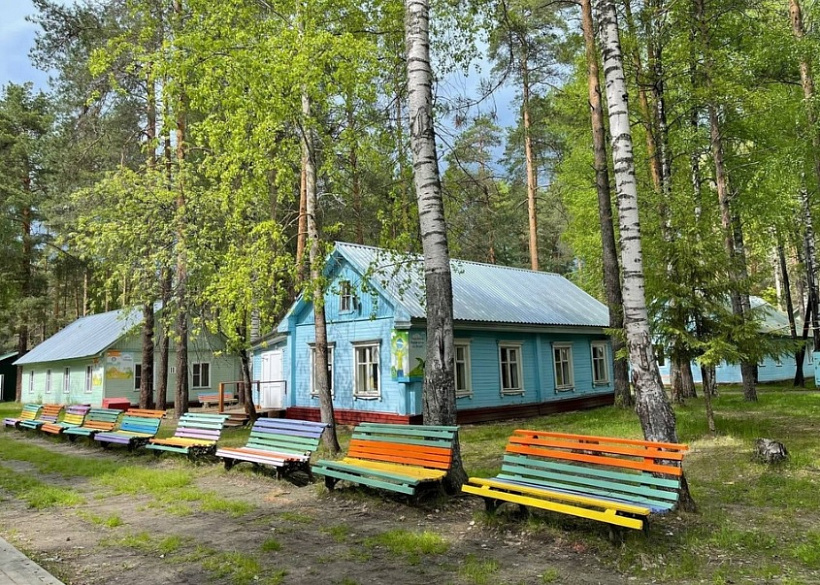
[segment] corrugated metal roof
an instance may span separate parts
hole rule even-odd
[[[13,351],[2,355],[0,355],[0,362],[17,355],[18,353],[17,351]]]
[[[757,316],[760,318],[759,331],[763,333],[785,336],[790,336],[790,327],[787,313],[783,313],[760,297],[750,296],[750,304],[753,311],[757,312]]]
[[[607,307],[562,276],[555,274],[451,259],[453,289],[454,319],[461,321],[490,322],[532,325],[609,327],[609,320]],[[423,258],[419,256],[402,255],[378,248],[346,243],[336,243],[336,250],[363,274],[369,273],[386,294],[412,318],[425,318]]]
[[[30,352],[15,362],[16,365],[72,359],[95,356],[110,346],[142,321],[142,312],[137,309],[125,309],[84,317],[79,319],[33,348]]]

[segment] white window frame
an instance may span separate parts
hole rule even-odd
[[[383,378],[381,368],[381,340],[369,340],[371,341],[352,342],[353,350],[353,395],[354,399],[380,399],[383,382]],[[371,365],[376,364],[376,370],[378,378],[375,389],[371,389],[363,392],[359,390],[360,375],[359,370],[359,365]],[[359,351],[369,349],[375,352],[376,361],[359,363]]]
[[[327,343],[328,359],[328,378],[331,397],[335,396],[334,375],[335,343]],[[316,347],[314,343],[309,344],[310,354],[309,364],[310,370],[309,381],[310,379],[310,397],[318,397],[318,392],[315,383],[315,361]]]
[[[70,379],[71,367],[64,367],[63,384],[63,394],[70,394]]]
[[[134,365],[134,391],[136,392],[140,391],[141,382],[142,374],[142,363],[138,363]]]
[[[92,393],[93,389],[93,365],[87,365],[86,368],[85,389],[85,393],[88,394]]]
[[[454,375],[456,398],[469,397],[473,395],[471,380],[471,365],[470,344],[470,340],[460,340],[456,339],[454,342]],[[459,348],[464,350],[464,359],[462,361],[464,365],[464,382],[463,387],[459,388],[458,364],[459,366],[458,352]]]
[[[555,388],[557,392],[569,391],[574,390],[575,385],[574,380],[574,374],[572,344],[571,342],[554,342],[552,346],[553,368]],[[556,351],[568,351],[566,358],[567,367],[567,372],[569,379],[569,383],[565,380],[563,384],[558,384],[558,366],[559,362],[556,358]],[[563,359],[559,363],[565,363]]]
[[[499,379],[500,395],[523,395],[525,392],[523,376],[523,343],[519,342],[500,342],[498,346]],[[516,351],[515,371],[518,383],[517,387],[512,387],[504,388],[505,369],[509,380],[512,370],[510,368],[511,364],[509,360],[510,350]],[[508,359],[506,365],[503,359],[504,350],[507,350]]]
[[[45,393],[46,394],[51,394],[52,392],[52,370],[47,368],[46,372]]]
[[[348,313],[354,311],[354,298],[352,284],[349,280],[341,280],[339,283],[339,313]]]
[[[592,366],[592,371],[593,385],[598,386],[609,385],[611,381],[608,354],[608,343],[605,341],[593,341],[590,347]],[[602,363],[604,377],[601,379],[596,379],[596,358],[595,353],[596,349],[600,349],[602,353],[601,357],[599,358]]]
[[[206,389],[211,388],[211,362],[194,362],[192,365],[192,378],[191,385],[193,389]],[[202,367],[203,365],[207,366],[207,384],[202,384]],[[194,382],[197,376],[199,377],[199,386]],[[195,371],[199,367],[199,374]]]
[[[29,371],[29,378],[28,387],[29,393],[32,397],[33,396],[34,392],[34,385],[35,373],[33,369]]]

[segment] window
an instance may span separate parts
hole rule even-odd
[[[201,363],[193,363],[193,378],[192,382],[193,388],[210,388],[210,364],[206,362]]]
[[[49,395],[52,391],[52,372],[49,368],[46,372],[46,382],[45,393]]]
[[[340,281],[339,286],[339,293],[340,297],[339,308],[339,312],[349,312],[353,310],[353,297],[351,283],[348,281]]]
[[[572,390],[574,386],[572,358],[572,345],[568,343],[553,344],[555,383],[556,390]]]
[[[328,343],[327,351],[328,353],[327,358],[328,362],[327,367],[328,383],[331,396],[334,394],[333,371],[334,359],[334,346]],[[315,362],[316,350],[315,346],[311,345],[310,350],[310,390],[311,396],[318,396],[318,391],[315,379]]]
[[[454,358],[455,382],[456,397],[470,396],[472,394],[471,381],[470,348],[469,342],[461,341],[456,341],[454,345],[455,354]]]
[[[89,365],[86,367],[85,378],[85,393],[91,393],[93,386],[93,366]]]
[[[783,365],[780,357],[779,355],[775,357],[775,366],[778,367],[782,367],[782,365]]]
[[[63,385],[63,390],[64,394],[70,394],[70,375],[71,371],[70,367],[64,368]]]
[[[30,395],[33,395],[34,391],[34,372],[32,369],[29,373],[28,390]]]
[[[369,343],[354,344],[354,396],[360,398],[378,398],[380,394],[380,366],[379,361],[380,343],[367,342]]]
[[[593,372],[593,385],[605,385],[609,383],[609,370],[607,362],[607,346],[606,342],[599,341],[591,343],[591,349]]]
[[[135,364],[134,369],[135,374],[134,377],[134,390],[138,392],[141,388],[142,370],[141,364]]]
[[[499,348],[501,387],[501,394],[523,394],[524,391],[522,377],[521,348],[521,344],[500,344]]]

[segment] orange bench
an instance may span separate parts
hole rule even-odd
[[[40,427],[40,431],[51,434],[59,435],[68,428],[82,426],[86,415],[90,409],[90,405],[72,405],[67,407],[63,418],[60,422],[56,422],[44,424]]]
[[[37,430],[44,424],[55,423],[64,410],[64,405],[58,404],[44,404],[39,414],[35,419],[25,420],[21,420],[17,426],[22,429],[23,428]]]
[[[312,466],[313,472],[324,477],[327,488],[332,490],[338,481],[342,480],[411,495],[415,495],[419,487],[442,481],[451,468],[453,445],[457,440],[458,426],[436,426],[360,423],[354,430],[347,455],[339,461],[321,460]]]
[[[591,519],[622,528],[645,529],[649,514],[669,511],[677,505],[682,475],[681,463],[688,446],[681,444],[517,429],[510,438],[504,454],[501,472],[494,478],[472,478],[461,488],[465,492],[484,498],[488,512],[493,512],[503,501]]]

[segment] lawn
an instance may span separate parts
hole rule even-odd
[[[486,516],[479,498],[430,499],[414,506],[399,497],[362,489],[344,489],[329,496],[319,484],[280,481],[245,466],[227,473],[214,463],[193,464],[180,457],[102,450],[92,445],[74,444],[13,430],[0,434],[0,533],[70,584],[103,583],[117,577],[128,583],[210,582],[227,584],[324,582],[351,585],[367,583],[518,584],[539,583],[820,583],[820,392],[761,385],[758,404],[745,403],[737,389],[723,388],[714,402],[719,436],[708,436],[702,401],[694,400],[676,408],[679,439],[692,447],[683,465],[699,510],[696,514],[674,513],[652,521],[649,536],[631,532],[621,546],[608,542],[604,526],[577,518],[537,512],[522,521],[512,507],[495,517]],[[505,440],[516,427],[641,438],[641,429],[634,413],[612,407],[532,419],[463,426],[460,435],[465,467],[470,475],[485,476],[497,473]],[[759,436],[783,441],[792,455],[787,463],[772,467],[752,461],[753,443]],[[226,430],[224,444],[243,444],[248,430]],[[3,417],[19,413],[20,405],[3,403],[0,412]],[[171,434],[173,422],[164,420],[162,434]],[[342,444],[350,437],[343,429]]]

